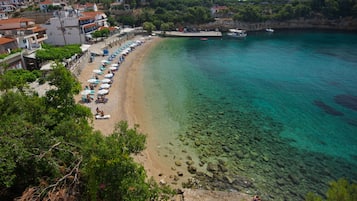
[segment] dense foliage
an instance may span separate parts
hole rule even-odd
[[[94,132],[89,122],[92,118],[92,114],[88,108],[75,103],[73,96],[79,92],[80,85],[64,66],[58,64],[53,67],[53,72],[46,78],[49,84],[53,86],[44,97],[40,97],[35,93],[28,90],[11,90],[19,86],[15,82],[3,83],[14,78],[19,78],[19,73],[25,77],[19,80],[27,80],[28,74],[8,71],[4,74],[5,79],[0,80],[1,91],[0,104],[0,200],[9,200],[22,195],[22,200],[61,200],[143,200],[163,198],[171,194],[169,189],[160,187],[151,180],[147,181],[146,174],[142,166],[134,162],[130,155],[138,153],[144,149],[146,138],[144,134],[138,132],[137,127],[129,128],[127,122],[118,122],[112,135],[105,137],[98,132]]]
[[[93,38],[108,37],[110,33],[110,32],[108,28],[103,28],[105,29],[94,31],[92,34]]]
[[[326,200],[327,201],[356,201],[357,199],[357,184],[355,183],[351,183],[345,179],[342,178],[337,181],[330,182],[330,186],[326,194],[327,199]],[[324,199],[322,197],[317,195],[313,193],[309,193],[306,197],[305,201],[323,201]]]
[[[82,52],[79,44],[69,45],[64,46],[60,47],[56,47],[46,44],[44,44],[42,49],[36,51],[36,58],[42,61],[54,60],[58,61],[62,61],[65,59],[71,58],[73,55],[77,54],[81,54]]]
[[[39,71],[32,71],[32,72],[25,70],[20,69],[18,70],[8,70],[5,74],[1,74],[0,77],[1,82],[0,83],[0,91],[4,91],[8,89],[11,89],[11,87],[14,87],[22,91],[28,82],[33,82],[43,74]]]
[[[1,53],[0,55],[0,59],[3,59],[12,54],[14,54],[18,52],[21,52],[23,50],[19,48],[12,50],[8,53]]]
[[[123,24],[134,26],[141,26],[144,22],[149,22],[155,25],[155,30],[160,30],[162,24],[166,24],[169,23],[177,25],[194,24],[199,24],[206,23],[210,22],[214,20],[210,10],[210,6],[212,5],[211,1],[203,1],[185,0],[181,1],[171,0],[160,0],[158,1],[152,1],[147,5],[145,7],[141,7],[139,12],[126,13],[122,15],[115,16],[117,21]],[[122,5],[117,7],[112,10],[123,9]]]
[[[161,24],[170,23],[174,24],[174,28],[185,26],[201,24],[207,23],[213,21],[214,17],[231,18],[237,21],[248,22],[262,22],[270,20],[282,21],[303,18],[311,18],[316,17],[320,18],[335,19],[348,16],[357,17],[357,0],[315,0],[303,1],[295,0],[291,1],[279,0],[274,1],[270,0],[266,1],[257,0],[247,1],[221,0],[212,1],[208,0],[148,0],[146,4],[141,4],[136,0],[126,0],[127,5],[129,5],[133,12],[126,12],[121,15],[115,14],[116,21],[125,25],[140,26],[145,22],[154,24],[156,30],[162,30],[160,27],[167,28]],[[216,13],[212,13],[211,9],[214,5],[221,6],[225,6],[225,8],[220,10]],[[117,10],[124,10],[124,5],[119,5],[111,8],[113,13]]]

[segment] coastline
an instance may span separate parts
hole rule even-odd
[[[104,135],[110,135],[113,131],[116,123],[123,120],[128,122],[129,126],[139,125],[138,130],[148,136],[147,137],[146,149],[141,153],[133,157],[135,161],[143,165],[149,178],[152,177],[158,182],[164,184],[169,184],[174,188],[181,188],[181,182],[185,182],[191,176],[184,165],[176,167],[174,158],[160,156],[160,150],[165,148],[161,146],[162,140],[157,133],[158,131],[150,120],[150,109],[145,100],[145,93],[143,76],[145,67],[144,63],[151,50],[164,39],[159,37],[151,37],[146,39],[144,43],[133,50],[130,54],[125,57],[125,61],[120,65],[119,70],[114,74],[113,83],[109,90],[109,94],[105,97],[110,100],[105,104],[97,104],[93,101],[90,103],[84,103],[85,106],[89,107],[94,115],[97,107],[105,113],[110,115],[110,118],[102,120],[93,119],[92,125],[94,129],[99,131]],[[78,77],[83,89],[88,84],[87,81],[93,74],[93,70],[99,68],[100,61],[106,57],[96,57],[94,62],[87,64]],[[109,49],[109,53],[112,53],[121,46],[116,46]],[[80,94],[75,97],[76,102],[80,102],[81,96]],[[142,36],[137,36],[129,40],[139,40]],[[99,75],[99,79],[103,79],[103,75]],[[119,58],[114,58],[113,63]],[[99,90],[98,87],[94,90]],[[179,173],[181,176],[177,176]]]
[[[171,139],[170,136],[163,136],[168,133],[160,133],[160,128],[155,127],[155,123],[152,117],[154,110],[147,101],[144,77],[145,72],[145,61],[148,57],[150,52],[164,39],[159,37],[151,37],[141,45],[135,48],[125,59],[114,76],[110,92],[106,97],[110,100],[105,104],[85,103],[91,110],[94,116],[97,106],[107,114],[111,115],[110,119],[98,120],[94,119],[92,122],[93,129],[100,131],[103,135],[110,135],[114,129],[116,123],[123,120],[128,122],[131,129],[135,124],[139,125],[138,130],[147,136],[146,149],[137,155],[133,156],[134,160],[143,166],[146,171],[148,178],[152,178],[161,185],[167,184],[173,189],[181,189],[179,194],[172,199],[176,200],[187,201],[200,200],[204,201],[217,200],[218,197],[223,201],[236,200],[241,201],[246,200],[250,200],[252,196],[239,192],[226,192],[210,190],[186,189],[182,187],[182,184],[187,182],[194,175],[188,172],[189,162],[198,161],[198,158],[186,147],[177,139]],[[87,85],[87,81],[93,74],[93,70],[98,68],[100,61],[105,57],[96,57],[93,63],[90,63],[83,69],[78,78],[83,87]],[[204,167],[197,167],[198,171],[209,174]],[[121,46],[115,46],[108,51],[111,53]],[[143,37],[138,36],[127,40],[137,40]],[[80,101],[82,95],[76,95],[76,101]],[[102,74],[99,79],[102,79]]]

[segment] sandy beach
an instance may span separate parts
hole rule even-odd
[[[122,120],[126,120],[131,128],[137,123],[139,126],[139,131],[147,135],[147,140],[146,149],[141,153],[134,157],[136,161],[142,164],[145,168],[149,177],[154,177],[157,182],[169,183],[175,187],[180,187],[182,182],[187,180],[190,175],[185,167],[175,166],[175,162],[172,158],[160,156],[159,150],[160,141],[155,134],[155,130],[147,118],[148,114],[147,105],[145,101],[143,83],[143,74],[142,69],[144,66],[142,63],[152,48],[164,39],[157,37],[147,37],[142,45],[135,48],[129,55],[125,57],[125,61],[120,65],[119,70],[115,72],[112,85],[109,89],[109,94],[105,97],[109,99],[107,103],[103,104],[97,104],[93,101],[90,103],[80,103],[91,108],[94,117],[97,107],[105,113],[110,115],[110,119],[104,119],[100,120],[94,119],[92,124],[94,129],[101,131],[103,135],[108,135],[113,132],[115,124]],[[88,84],[87,80],[94,76],[93,70],[99,68],[101,64],[101,60],[108,58],[99,56],[92,63],[88,63],[80,74],[78,78],[83,88]],[[110,54],[117,50],[121,46],[115,46],[108,50]],[[82,95],[77,95],[75,101],[80,102]],[[134,40],[143,39],[143,37],[136,37],[128,40]],[[99,80],[104,79],[104,75],[98,75]],[[119,61],[117,57],[111,63]],[[178,172],[184,174],[178,178]],[[99,87],[98,86],[94,89],[97,93]]]
[[[90,108],[94,116],[97,107],[105,113],[111,116],[109,119],[98,120],[94,118],[92,124],[93,128],[100,131],[104,135],[108,135],[112,133],[117,122],[125,119],[131,128],[137,123],[139,126],[139,131],[147,135],[146,149],[142,152],[134,157],[137,162],[143,165],[149,178],[153,177],[158,183],[170,185],[173,189],[182,188],[182,183],[188,181],[193,175],[188,172],[187,167],[187,161],[198,161],[198,160],[187,147],[182,147],[181,143],[177,140],[163,138],[153,124],[150,112],[150,106],[146,101],[144,85],[144,62],[150,51],[164,39],[157,37],[145,37],[138,36],[127,40],[132,41],[140,39],[145,42],[137,47],[126,57],[124,62],[120,65],[119,70],[115,72],[113,79],[113,83],[109,90],[109,94],[106,96],[109,100],[104,104],[97,104],[93,101],[90,103],[81,103],[81,94],[75,97],[76,101]],[[184,198],[179,196],[174,199],[177,200],[195,201],[200,200],[204,201],[219,200],[226,201],[235,200],[247,200],[249,196],[236,192],[232,192],[228,193],[212,191],[197,191],[189,189],[184,189]],[[103,59],[108,58],[99,56],[95,58],[94,62],[86,64],[79,75],[78,78],[83,88],[88,85],[87,80],[93,76],[93,70],[99,68]],[[116,51],[120,46],[113,46],[109,51],[110,54]],[[207,172],[201,167],[196,167],[202,172]],[[97,75],[100,80],[104,78],[104,75]],[[116,57],[112,63],[119,61]],[[97,85],[96,91],[100,88]]]

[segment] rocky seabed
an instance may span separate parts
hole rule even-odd
[[[191,125],[179,135],[179,139],[183,144],[193,147],[199,156],[199,161],[188,160],[185,164],[188,170],[192,174],[194,179],[187,181],[183,187],[216,191],[242,192],[251,195],[259,194],[266,200],[304,200],[305,196],[309,191],[324,195],[331,180],[336,180],[341,177],[357,179],[357,173],[352,171],[357,167],[339,159],[315,153],[306,152],[290,146],[291,140],[282,138],[278,135],[285,128],[282,124],[269,117],[254,110],[250,105],[237,97],[223,97],[217,92],[217,99],[213,100],[201,94],[197,95],[196,104],[190,103],[194,109],[190,113]],[[232,98],[243,103],[238,107],[227,101]],[[198,171],[203,169],[206,171]]]

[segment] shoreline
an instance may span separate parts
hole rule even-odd
[[[90,103],[80,103],[90,108],[94,116],[97,107],[105,113],[110,115],[110,118],[101,120],[94,119],[91,123],[94,130],[98,130],[105,136],[110,135],[113,131],[116,123],[123,120],[128,122],[129,127],[134,127],[134,125],[139,125],[138,131],[147,136],[146,149],[137,155],[133,156],[134,160],[140,164],[145,168],[148,178],[153,177],[158,183],[167,184],[174,188],[181,188],[181,182],[186,182],[191,176],[186,167],[182,159],[182,165],[175,165],[175,159],[167,156],[161,156],[161,153],[166,151],[167,147],[160,137],[156,128],[150,118],[150,108],[145,99],[144,78],[144,63],[150,52],[158,44],[165,39],[158,37],[147,38],[142,45],[136,47],[130,54],[125,57],[125,61],[120,65],[119,69],[115,74],[113,78],[113,83],[109,90],[109,94],[105,97],[109,99],[106,104],[97,104],[93,101]],[[93,70],[99,68],[101,61],[107,57],[96,56],[92,63],[88,63],[78,77],[83,89],[88,84],[87,81],[93,74]],[[117,50],[121,45],[109,49],[110,54]],[[137,36],[126,41],[136,40],[140,40],[141,36]],[[76,102],[80,102],[81,96],[80,94],[75,97]],[[99,75],[99,80],[103,79],[103,75]],[[113,63],[118,60],[117,56],[112,62]],[[99,87],[94,88],[97,92]]]
[[[147,135],[146,148],[140,153],[133,156],[135,162],[136,162],[144,167],[148,179],[152,177],[159,185],[167,185],[181,193],[174,196],[172,200],[190,201],[196,200],[209,201],[218,199],[223,201],[238,200],[236,201],[250,200],[252,196],[239,192],[230,192],[210,190],[183,188],[182,184],[195,176],[188,172],[189,162],[198,161],[197,156],[191,155],[190,148],[186,147],[177,139],[173,139],[168,136],[163,139],[164,133],[160,133],[160,129],[156,128],[152,116],[154,111],[147,102],[145,92],[144,71],[145,65],[144,63],[152,50],[164,39],[159,37],[153,37],[134,49],[125,59],[114,76],[113,84],[107,97],[110,100],[105,104],[86,103],[85,105],[90,108],[94,116],[97,106],[107,114],[111,115],[110,119],[98,120],[94,119],[91,123],[94,129],[99,131],[106,136],[112,133],[116,123],[123,120],[128,122],[129,128],[139,124],[138,131]],[[100,61],[105,57],[96,57],[93,63],[87,63],[87,66],[83,69],[78,78],[83,87],[87,85],[87,80],[93,75],[93,70],[98,68]],[[208,173],[205,168],[197,166],[197,171]],[[110,49],[110,54],[120,46],[115,46]],[[77,95],[75,99],[77,102],[81,100],[81,95]],[[135,37],[127,40],[137,40],[141,37]],[[102,74],[99,79],[102,79]]]

